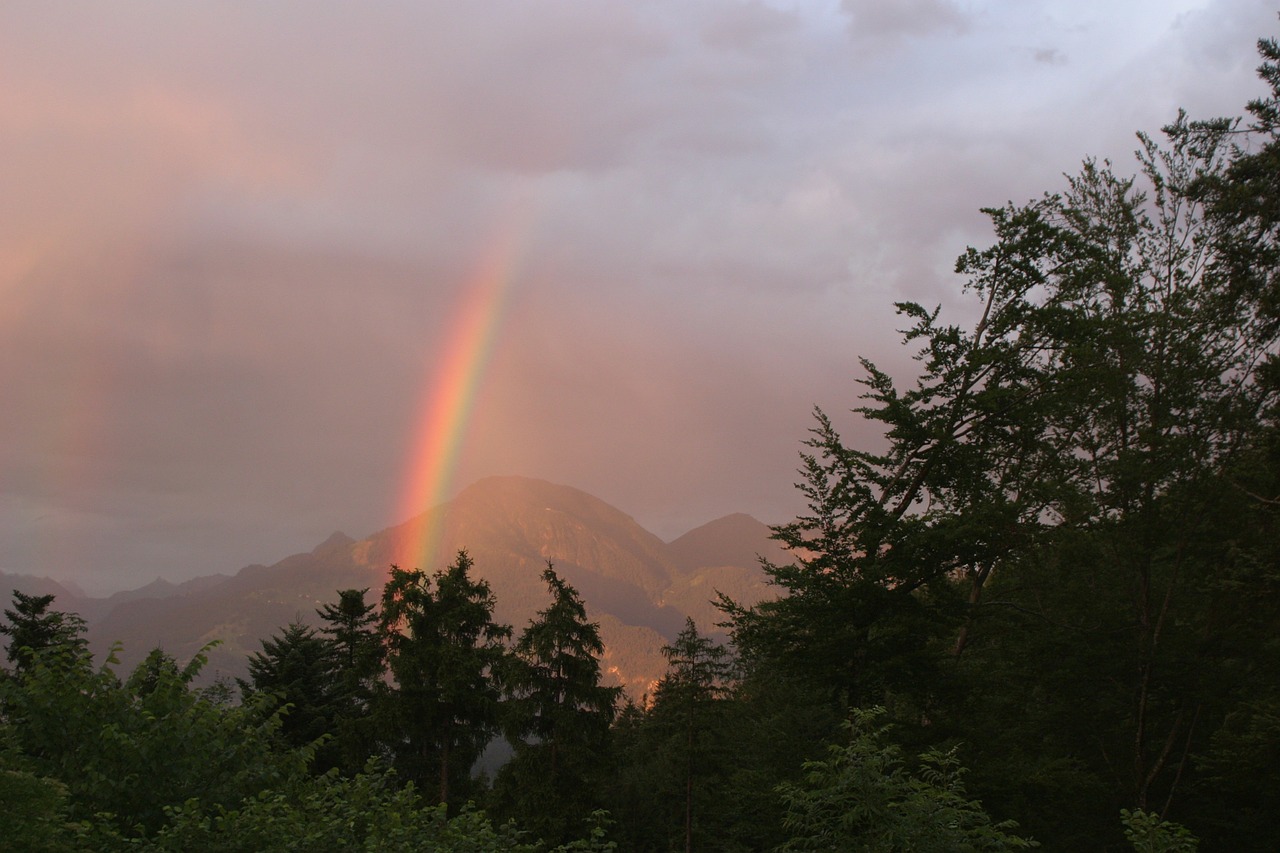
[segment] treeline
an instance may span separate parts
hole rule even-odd
[[[321,610],[318,630],[295,624],[264,642],[239,687],[193,688],[198,661],[182,666],[158,651],[126,678],[90,663],[76,617],[55,612],[49,600],[17,595],[6,626],[11,667],[0,684],[5,841],[22,849],[405,850],[832,851],[1093,850],[1273,851],[1280,800],[1280,188],[1280,44],[1259,42],[1269,95],[1248,105],[1248,119],[1195,121],[1180,115],[1159,141],[1142,135],[1136,177],[1091,160],[1055,195],[987,211],[997,239],[956,263],[972,301],[969,325],[944,323],[940,311],[904,302],[904,344],[917,348],[920,376],[907,388],[867,361],[860,415],[885,427],[878,449],[850,448],[820,411],[800,470],[809,512],[775,531],[794,560],[766,568],[780,595],[751,608],[722,598],[727,646],[699,633],[691,621],[666,649],[668,672],[639,704],[601,683],[599,635],[575,590],[547,566],[548,606],[518,633],[493,621],[493,596],[464,553],[435,575],[393,569],[379,600],[349,589]],[[513,754],[491,777],[473,772],[483,750],[506,741]]]
[[[928,751],[915,766],[889,740],[882,709],[852,711],[843,744],[826,754],[820,745],[843,725],[834,705],[811,696],[789,695],[772,711],[750,689],[730,651],[700,634],[692,620],[664,651],[669,669],[642,704],[623,699],[620,688],[601,685],[599,633],[575,590],[548,565],[543,574],[551,602],[516,637],[492,618],[495,601],[464,550],[450,566],[432,576],[393,567],[378,604],[367,602],[368,590],[345,590],[318,612],[321,628],[290,624],[248,660],[248,678],[204,688],[193,687],[204,658],[182,665],[157,648],[127,678],[116,675],[114,655],[96,669],[87,651],[82,620],[53,609],[53,596],[15,595],[6,613],[10,668],[0,680],[0,788],[6,807],[0,819],[0,848],[20,850],[328,850],[539,851],[803,849],[829,835],[833,801],[865,813],[856,832],[895,848],[1020,849],[1029,845],[965,797],[955,751]],[[483,751],[504,740],[512,751],[491,779],[476,770]],[[814,755],[806,780],[798,776],[804,754]]]

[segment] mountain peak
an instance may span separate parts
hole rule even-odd
[[[761,557],[776,562],[789,560],[786,551],[775,541],[771,539],[772,532],[768,526],[748,514],[734,513],[707,523],[688,532],[669,543],[670,552],[680,569],[689,570],[704,567],[733,565],[740,566],[757,566]]]
[[[210,655],[210,672],[242,673],[245,661],[261,642],[292,620],[308,620],[341,589],[380,589],[389,565],[396,564],[434,573],[465,547],[475,561],[475,576],[489,583],[496,599],[495,620],[520,628],[549,602],[542,574],[548,560],[580,592],[591,618],[600,622],[611,676],[640,696],[663,672],[662,645],[677,636],[689,614],[708,630],[720,616],[709,602],[721,591],[749,605],[770,593],[754,555],[769,544],[767,527],[749,516],[736,513],[692,531],[670,546],[638,524],[631,516],[579,489],[530,477],[488,477],[465,488],[452,500],[421,515],[358,541],[337,531],[310,552],[295,554],[268,566],[247,567],[234,576],[191,581],[178,588],[149,587],[144,593],[104,603],[103,616],[91,622],[91,637],[97,649],[117,640],[124,641],[126,659],[135,662],[158,643],[180,658],[196,653],[213,639],[223,641]],[[681,565],[695,552],[705,557],[695,571],[685,571]],[[435,555],[424,558],[420,551],[426,536],[435,539]]]
[[[340,531],[335,531],[321,543],[313,549],[312,554],[318,554],[348,547],[357,541]]]

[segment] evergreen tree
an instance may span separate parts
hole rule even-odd
[[[8,625],[0,625],[0,632],[9,636],[7,657],[17,673],[30,666],[33,654],[42,650],[62,646],[78,652],[88,647],[83,635],[85,624],[79,615],[49,609],[55,599],[53,594],[38,596],[25,594],[15,589],[13,593],[13,608],[4,610]]]
[[[511,707],[507,734],[515,750],[514,758],[503,767],[495,781],[495,798],[501,810],[548,843],[560,843],[580,835],[583,823],[600,805],[595,780],[603,765],[606,740],[621,688],[601,686],[599,657],[604,651],[597,624],[587,620],[585,608],[576,590],[556,573],[550,561],[542,575],[553,602],[538,613],[517,639],[510,675]]]
[[[368,588],[339,590],[339,600],[316,610],[324,623],[321,629],[333,651],[334,677],[334,742],[330,753],[343,773],[350,775],[360,771],[368,758],[375,750],[376,734],[373,710],[376,696],[383,689],[384,649],[378,627],[379,616],[375,605],[365,601]]]
[[[461,550],[453,564],[429,578],[420,570],[406,571],[393,566],[382,597],[381,624],[387,644],[387,660],[395,685],[385,704],[398,770],[442,803],[451,803],[462,794],[472,765],[499,729],[502,688],[500,680],[508,654],[505,644],[512,630],[493,621],[494,598],[487,581],[471,579],[472,559]]]
[[[335,653],[335,663],[343,683],[342,692],[354,705],[361,706],[366,705],[382,671],[383,663],[383,650],[378,627],[379,617],[375,605],[364,601],[369,589],[340,589],[338,602],[325,605],[316,611],[325,624],[320,629],[328,637]]]
[[[669,667],[656,686],[649,723],[666,744],[662,754],[669,760],[675,789],[671,802],[679,804],[679,848],[689,853],[695,849],[695,842],[715,837],[714,821],[709,819],[712,804],[725,805],[719,794],[724,775],[726,733],[724,725],[734,669],[728,650],[700,634],[692,618],[687,618],[685,626],[673,642],[661,649]]]
[[[292,746],[300,747],[312,744],[322,737],[332,737],[337,721],[339,683],[337,679],[336,655],[333,646],[310,627],[294,621],[280,634],[262,642],[262,651],[252,654],[248,660],[249,680],[238,679],[243,695],[270,697],[271,707],[282,709],[281,733]],[[333,766],[332,742],[321,746],[316,758],[319,770]]]

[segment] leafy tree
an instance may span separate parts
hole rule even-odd
[[[283,752],[278,736],[279,719],[257,702],[238,707],[224,704],[190,685],[204,663],[203,654],[184,667],[145,665],[123,684],[113,671],[114,654],[96,671],[87,654],[62,645],[35,653],[23,674],[0,683],[0,704],[11,742],[27,764],[26,771],[65,787],[67,819],[73,823],[93,825],[98,841],[89,847],[105,848],[110,837],[139,838],[152,834],[167,822],[166,808],[191,800],[204,809],[233,806],[252,793],[305,772],[309,751]]]
[[[67,818],[67,788],[55,779],[39,776],[14,743],[13,733],[6,725],[0,724],[0,801],[5,806],[0,811],[0,851],[30,852],[41,851],[67,851],[81,849],[73,829]]]
[[[974,300],[971,326],[944,323],[938,310],[903,302],[904,342],[917,348],[920,376],[906,388],[868,361],[861,415],[884,426],[886,449],[849,448],[821,411],[801,471],[810,512],[775,531],[796,557],[790,566],[765,566],[783,596],[749,609],[725,601],[735,640],[751,665],[792,672],[854,706],[876,701],[936,740],[961,730],[980,755],[1002,756],[974,776],[1003,790],[999,806],[1040,801],[1033,831],[1056,819],[1056,830],[1083,832],[1071,846],[1095,847],[1119,841],[1113,816],[1123,806],[1175,814],[1196,786],[1196,757],[1241,695],[1280,675],[1273,661],[1235,646],[1234,633],[1266,637],[1270,607],[1241,597],[1243,576],[1274,589],[1267,548],[1240,518],[1262,514],[1275,492],[1248,488],[1243,472],[1269,452],[1278,396],[1275,183],[1270,141],[1253,158],[1225,123],[1194,124],[1179,117],[1161,144],[1141,135],[1137,177],[1118,176],[1109,164],[1088,160],[1060,194],[988,211],[996,236],[992,247],[966,251],[956,266]],[[1256,133],[1275,134],[1275,97],[1255,104]],[[1037,785],[1060,796],[1066,780],[1076,809],[1028,795]],[[1276,47],[1266,42],[1264,75],[1276,88]]]
[[[415,851],[426,850],[446,853],[534,853],[535,848],[521,840],[513,825],[494,826],[483,814],[467,808],[451,819],[445,806],[424,803],[412,786],[397,785],[393,776],[373,763],[351,778],[333,773],[256,793],[233,808],[220,809],[211,816],[193,803],[171,811],[171,821],[146,848],[152,851],[174,851],[312,851],[320,853],[337,850]]]
[[[3,611],[9,624],[0,626],[0,632],[10,637],[6,656],[18,673],[30,666],[33,654],[41,650],[65,645],[75,651],[82,651],[88,646],[83,637],[84,621],[76,614],[49,610],[56,597],[52,594],[37,596],[25,594],[15,589],[13,593],[13,608]]]
[[[944,752],[932,750],[920,756],[920,768],[910,769],[897,746],[885,742],[888,726],[878,723],[885,709],[854,710],[849,725],[849,743],[831,746],[827,759],[808,762],[802,783],[780,785],[779,792],[787,808],[784,824],[792,835],[779,851],[838,851],[842,853],[894,853],[900,851],[948,853],[988,850],[1020,850],[1038,846],[1034,841],[1012,834],[1017,826],[1009,821],[994,823],[978,803],[968,798],[961,778],[963,774],[954,749]]]
[[[1132,811],[1126,809],[1121,811],[1121,817],[1125,830],[1125,836],[1137,853],[1195,853],[1199,845],[1198,841],[1186,828],[1174,823],[1163,820],[1157,815],[1139,810]]]
[[[604,650],[597,623],[589,622],[577,590],[558,575],[550,561],[542,576],[553,599],[550,606],[540,611],[522,632],[516,644],[509,678],[511,695],[508,734],[516,754],[501,770],[495,783],[495,797],[502,810],[545,841],[562,842],[576,836],[589,815],[600,807],[595,780],[604,761],[606,740],[622,688],[602,686],[599,659]]]
[[[285,748],[278,733],[281,718],[256,697],[239,707],[217,701],[219,692],[190,687],[203,663],[203,655],[182,667],[157,650],[123,682],[113,674],[114,656],[96,671],[85,654],[65,645],[34,652],[28,669],[0,682],[0,850],[53,851],[289,851],[375,850],[456,853],[535,853],[514,825],[496,825],[468,806],[451,819],[444,806],[425,803],[411,784],[402,785],[374,759],[360,772],[345,778],[334,769],[317,777],[307,772],[312,750]],[[557,851],[610,851],[598,819],[592,832]]]
[[[508,654],[505,644],[512,630],[493,621],[494,598],[487,581],[471,579],[472,559],[460,550],[454,563],[430,578],[418,570],[406,571],[393,566],[382,597],[381,624],[386,639],[388,665],[396,687],[384,706],[390,723],[397,766],[404,776],[433,794],[440,803],[451,803],[469,778],[469,770],[498,729],[503,687],[499,682]]]

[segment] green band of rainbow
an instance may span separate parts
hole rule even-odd
[[[401,527],[394,553],[404,566],[432,571],[438,568],[442,512],[426,512],[448,499],[456,464],[464,444],[471,412],[496,336],[525,228],[511,228],[490,248],[465,287],[440,358],[429,370],[425,393],[418,417],[409,473],[400,502],[401,518],[418,517]]]

